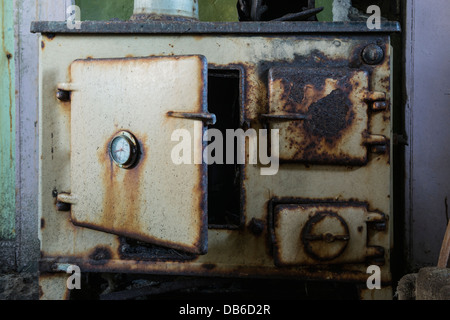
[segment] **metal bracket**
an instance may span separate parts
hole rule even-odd
[[[369,134],[365,139],[364,143],[367,145],[372,147],[370,151],[373,153],[383,154],[386,152],[387,148],[388,141],[386,137],[382,135],[377,135]]]
[[[367,92],[364,99],[367,103],[372,103],[371,109],[374,111],[383,111],[387,109],[388,108],[388,104],[385,92]]]
[[[56,95],[57,99],[63,102],[69,102],[71,99],[71,92],[76,90],[72,83],[60,83],[58,84],[57,85],[57,91]]]
[[[216,118],[215,114],[210,113],[206,112],[200,113],[178,112],[168,111],[170,112],[167,112],[167,116],[171,117],[180,118],[191,120],[198,120],[202,121],[207,125],[214,125],[216,122]]]
[[[370,145],[382,145],[386,144],[387,140],[385,136],[381,135],[377,135],[369,134],[365,139],[365,144]]]
[[[78,198],[75,195],[66,193],[59,193],[57,196],[57,201],[64,203],[72,204],[76,204],[78,202]]]

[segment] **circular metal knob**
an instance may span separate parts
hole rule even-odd
[[[362,58],[364,62],[370,65],[374,65],[378,64],[383,61],[384,57],[385,57],[384,50],[379,46],[375,44],[370,44],[363,49],[362,54]]]
[[[319,212],[310,218],[305,225],[302,231],[301,237],[305,251],[309,255],[313,258],[320,261],[329,261],[335,259],[343,253],[347,246],[350,239],[350,235],[348,227],[344,219],[334,212]]]

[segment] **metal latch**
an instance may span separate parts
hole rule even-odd
[[[271,122],[309,121],[312,120],[312,115],[307,113],[291,112],[285,112],[281,111],[267,114],[262,114],[261,117],[264,123]],[[363,100],[368,103],[372,103],[372,111],[382,111],[387,109],[388,104],[386,100],[386,93],[382,92],[371,92],[369,91],[364,94]],[[386,145],[388,141],[385,136],[379,135],[366,134],[364,137],[364,144],[369,145],[376,146],[370,150],[375,153],[384,153],[386,150]]]
[[[205,112],[201,113],[197,113],[179,112],[170,111],[166,114],[171,117],[180,118],[191,120],[198,120],[202,121],[207,125],[214,125],[216,122],[216,118],[215,114]]]

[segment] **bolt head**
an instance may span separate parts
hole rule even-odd
[[[362,54],[362,58],[365,63],[370,65],[374,65],[378,64],[383,61],[385,56],[384,51],[381,47],[375,44],[370,44],[363,49]]]

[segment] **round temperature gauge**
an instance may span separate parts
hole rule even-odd
[[[112,139],[109,145],[109,153],[111,158],[114,162],[117,165],[121,168],[128,168],[134,165],[137,159],[138,149],[138,145],[133,135],[125,131],[121,131]]]

